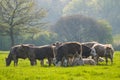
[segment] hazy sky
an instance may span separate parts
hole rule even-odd
[[[47,20],[51,22],[56,22],[62,15],[62,11],[66,4],[70,1],[72,0],[36,0],[36,3],[39,9],[40,8],[43,7],[41,8],[46,8],[48,12]]]

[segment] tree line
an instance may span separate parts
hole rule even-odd
[[[96,41],[104,43],[112,43],[112,29],[110,25],[107,21],[103,20],[98,20],[94,19],[91,17],[87,17],[83,15],[78,15],[64,16],[59,19],[56,23],[51,26],[49,30],[48,29],[47,27],[51,25],[46,25],[49,24],[42,19],[45,19],[47,17],[48,11],[43,8],[36,8],[33,0],[0,0],[0,41],[0,50],[7,50],[12,46],[17,44],[28,43],[39,45],[50,44],[55,42],[56,41],[63,41],[61,42],[68,41],[77,41],[81,42],[90,41]]]

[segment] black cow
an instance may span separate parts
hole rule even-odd
[[[14,66],[17,66],[18,62],[18,58],[26,59],[28,56],[25,52],[22,51],[21,47],[22,45],[17,45],[13,46],[10,50],[10,52],[7,58],[6,59],[6,66],[9,66],[10,65],[12,60],[14,61]],[[35,46],[32,44],[24,44],[24,45],[29,46]]]
[[[49,67],[51,64],[51,62],[54,57],[54,51],[53,46],[47,45],[43,46],[32,46],[34,47],[26,46],[22,46],[23,50],[30,56],[28,57],[31,63],[31,65],[35,65],[36,63],[36,59],[41,60],[41,66],[45,65],[44,64],[44,59],[47,58],[48,59]]]
[[[63,58],[67,59],[67,63],[70,63],[68,61],[70,60],[68,59],[74,56],[74,54],[78,53],[81,58],[82,56],[82,47],[80,43],[78,42],[66,42],[59,46],[58,50],[57,48],[56,62],[56,66],[60,60],[61,61],[61,63]]]

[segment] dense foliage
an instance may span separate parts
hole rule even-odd
[[[119,30],[120,31],[119,25],[120,27],[119,21],[120,23],[120,13],[119,15],[120,11],[119,9],[120,5],[120,0],[36,0],[38,4],[39,7],[43,7],[47,9],[48,9],[48,15],[47,20],[54,23],[55,22],[63,15],[79,14],[79,13],[86,16],[94,17],[96,19],[104,19],[109,22],[113,29],[112,30],[113,34],[120,34]]]
[[[98,21],[89,17],[86,17],[82,15],[73,15],[69,16],[63,17],[53,26],[53,30],[58,34],[59,38],[59,40],[66,41],[77,41],[81,42],[92,41],[97,41],[103,43],[110,43],[112,42],[112,38],[111,27],[106,21]]]
[[[41,25],[42,24],[40,20],[45,17],[46,13],[46,11],[42,9],[38,9],[38,11],[35,7],[34,9],[34,1],[30,0],[1,0],[0,3],[0,32],[1,32],[0,34],[2,35],[6,35],[10,37],[11,42],[11,46],[13,46],[15,43],[15,37],[20,35],[22,33],[27,32],[31,32],[31,28],[33,33],[34,30],[34,33],[41,31],[39,29]],[[37,24],[38,25],[40,26],[38,28]],[[34,29],[35,26],[35,28],[37,27],[37,29]],[[31,27],[32,25],[32,29]]]

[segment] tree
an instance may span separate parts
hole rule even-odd
[[[63,9],[63,15],[67,15],[76,14],[77,13],[78,15],[78,13],[83,15],[90,16],[95,16],[98,11],[99,7],[97,3],[97,0],[71,0]]]
[[[120,27],[119,21],[120,23],[120,13],[119,15],[120,11],[119,9],[120,5],[120,0],[72,0],[64,7],[63,11],[63,15],[76,14],[80,13],[81,14],[87,16],[93,17],[97,19],[103,19],[108,21],[112,26],[112,30],[113,34],[120,34],[119,30],[120,31],[119,25]]]
[[[119,9],[120,5],[120,0],[97,0],[98,4],[99,2],[100,9],[98,10],[100,14],[99,14],[101,18],[108,20],[111,25],[112,25],[113,29],[113,34],[120,34],[119,30],[120,31],[119,25],[120,27],[119,21],[120,23],[120,13],[119,15],[120,11]]]
[[[0,15],[0,30],[2,33],[2,35],[9,35],[11,40],[11,45],[12,47],[15,43],[15,36],[17,36],[27,31],[28,33],[28,29],[29,30],[31,29],[29,28],[34,29],[32,28],[31,27],[37,28],[38,33],[40,31],[38,31],[40,27],[44,25],[46,23],[42,23],[42,21],[41,21],[46,15],[46,10],[42,9],[42,8],[38,10],[35,7],[34,0],[1,0],[0,3],[0,10],[1,8]]]
[[[108,23],[107,25],[106,22],[98,21],[92,18],[81,15],[72,15],[70,16],[66,16],[59,19],[58,21],[53,27],[54,32],[55,32],[59,35],[59,39],[57,40],[68,41],[77,41],[81,42],[90,41],[96,41],[104,43],[108,43],[113,41],[112,40],[111,25],[110,27]]]

